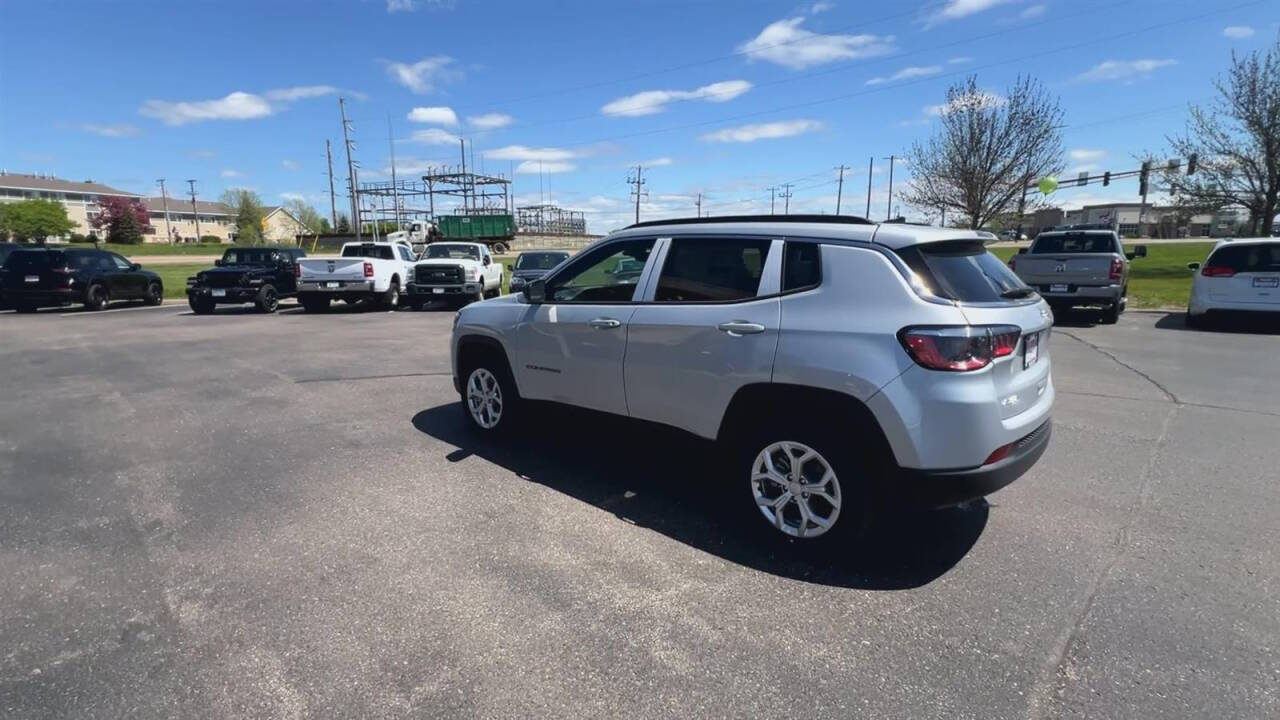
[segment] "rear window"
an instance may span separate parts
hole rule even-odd
[[[1003,294],[1009,291],[1028,287],[1003,262],[987,251],[980,240],[932,243],[904,248],[896,252],[933,295],[961,302],[996,302],[1006,300]]]
[[[1213,252],[1208,260],[1207,265],[1228,267],[1238,273],[1245,272],[1280,272],[1280,242],[1263,244],[1224,246]]]
[[[394,255],[391,247],[386,245],[363,245],[359,246],[345,246],[342,251],[342,257],[363,257],[379,259],[394,259]]]
[[[64,253],[60,251],[30,250],[16,250],[6,260],[3,268],[16,271],[37,271],[47,269],[51,267],[61,267],[66,265],[66,259]]]
[[[1117,244],[1115,239],[1111,234],[1101,233],[1094,234],[1039,235],[1030,249],[1030,254],[1108,253],[1117,252]]]
[[[516,260],[515,270],[548,270],[553,268],[568,257],[568,253],[522,253]]]

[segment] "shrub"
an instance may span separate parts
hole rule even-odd
[[[203,235],[199,238],[201,243],[212,244],[223,244],[223,239],[218,236],[214,235]]]

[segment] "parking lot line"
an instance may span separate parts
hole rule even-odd
[[[181,306],[176,303],[153,306],[144,305],[142,306],[134,306],[115,308],[110,308],[99,311],[80,310],[71,312],[61,313],[59,317],[77,317],[85,315],[115,313],[147,310],[174,309]]]

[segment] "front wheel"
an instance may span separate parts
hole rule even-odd
[[[153,282],[148,285],[146,294],[144,297],[144,304],[151,306],[157,306],[163,303],[163,290],[161,284],[157,282]]]
[[[96,283],[89,286],[86,291],[85,307],[89,310],[97,311],[105,309],[109,302],[109,296],[106,287],[100,284]]]
[[[487,435],[498,435],[506,433],[516,422],[520,407],[520,399],[506,363],[492,353],[465,363],[463,370],[464,383],[461,392],[462,406],[472,429]]]
[[[268,314],[274,313],[278,310],[279,302],[278,292],[273,285],[264,285],[259,291],[255,300],[255,307],[260,312]]]
[[[194,314],[201,315],[212,314],[217,304],[211,299],[195,296],[189,297],[189,304]]]

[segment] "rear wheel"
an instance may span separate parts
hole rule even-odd
[[[329,298],[325,297],[315,297],[304,295],[299,295],[299,301],[305,312],[314,313],[327,311],[329,307]]]
[[[462,364],[463,383],[461,397],[464,412],[472,429],[486,435],[502,435],[516,424],[520,408],[520,399],[506,361],[495,351],[473,354]]]
[[[1102,319],[1102,324],[1115,324],[1118,322],[1121,311],[1121,306],[1119,300],[1111,305],[1104,309]]]
[[[492,246],[492,250],[493,254],[502,255],[508,251],[508,247],[506,243],[502,242],[497,242]]]
[[[255,307],[260,312],[269,314],[275,313],[279,305],[279,300],[278,293],[275,287],[271,285],[264,285],[259,291],[255,300]]]
[[[96,283],[89,286],[86,291],[85,308],[96,311],[104,309],[110,301],[106,287],[100,284]]]
[[[395,310],[399,305],[399,294],[400,290],[398,281],[393,279],[390,284],[388,290],[384,293],[380,299],[380,305],[383,310]]]
[[[163,290],[161,284],[157,282],[151,282],[148,286],[144,299],[145,305],[156,306],[162,304],[163,300]]]

